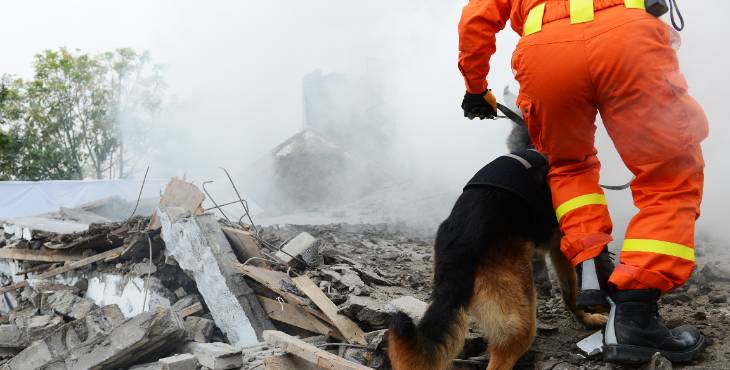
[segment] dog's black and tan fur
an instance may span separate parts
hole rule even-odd
[[[456,202],[450,215],[439,227],[434,248],[434,282],[430,306],[417,326],[406,314],[398,313],[393,317],[389,334],[389,356],[394,370],[436,370],[449,368],[451,360],[461,351],[471,315],[488,341],[489,359],[488,370],[511,370],[519,358],[529,349],[536,335],[536,297],[534,285],[532,262],[535,253],[548,253],[556,270],[566,306],[585,327],[600,327],[606,323],[605,315],[589,314],[575,308],[577,284],[575,271],[559,250],[560,234],[555,220],[534,212],[524,199],[509,191],[493,187],[466,187]],[[523,129],[515,128],[507,142],[511,151],[527,147],[529,141]],[[546,181],[542,178],[527,181]]]

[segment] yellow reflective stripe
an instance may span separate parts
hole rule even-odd
[[[571,24],[581,23],[588,22],[594,20],[594,9],[593,0],[570,0],[570,8]]]
[[[669,255],[691,261],[695,261],[694,249],[680,244],[656,240],[642,239],[625,239],[621,252],[648,252]]]
[[[591,205],[607,205],[605,195],[601,194],[586,194],[572,199],[567,201],[559,206],[556,210],[556,214],[559,221],[565,214],[571,211],[584,206]]]
[[[540,31],[542,26],[543,19],[545,8],[545,3],[543,3],[531,9],[528,15],[524,24],[524,28],[523,37]]]
[[[645,1],[643,0],[625,0],[625,7],[628,8],[645,9]]]

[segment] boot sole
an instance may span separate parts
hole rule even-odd
[[[651,360],[654,353],[658,352],[665,358],[674,363],[681,363],[690,362],[700,355],[705,344],[705,337],[701,335],[695,346],[683,351],[669,351],[648,347],[628,345],[603,345],[603,360],[608,362],[632,364],[642,364],[647,363]]]
[[[604,291],[599,290],[583,290],[578,292],[576,299],[576,307],[589,313],[605,313],[609,311],[610,307],[609,303],[606,299]]]

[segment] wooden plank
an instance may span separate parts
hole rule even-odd
[[[282,289],[282,282],[285,281],[292,283],[290,279],[285,273],[254,266],[238,264],[232,264],[234,269],[257,282],[283,298],[289,303],[305,306],[309,304],[309,301],[296,295]]]
[[[81,253],[75,251],[71,252],[52,251],[8,248],[0,248],[0,259],[10,259],[27,261],[50,262],[70,262],[77,261],[83,258]]]
[[[244,230],[222,226],[221,228],[225,235],[229,241],[234,252],[239,261],[243,263],[253,257],[261,259],[253,259],[249,262],[256,266],[268,267],[270,264],[263,260],[260,260],[266,258],[261,252],[259,245],[257,241],[252,234]]]
[[[294,369],[299,370],[318,370],[319,367],[295,356],[290,354],[282,354],[284,355],[274,356],[264,358],[263,362],[266,370],[290,370]]]
[[[281,297],[287,302],[295,305],[300,309],[318,318],[327,324],[334,325],[328,317],[320,311],[310,307],[310,300],[291,293],[282,289],[282,282],[286,282],[293,285],[291,279],[284,273],[253,266],[237,264],[233,264],[233,267],[239,272],[252,279],[267,288],[273,293]],[[335,331],[329,335],[344,340],[345,338],[335,326]]]
[[[358,325],[348,318],[338,313],[336,305],[315,285],[313,281],[306,276],[302,275],[291,279],[300,291],[301,291],[317,305],[317,306],[330,320],[339,330],[349,343],[353,343],[365,345],[367,344],[363,331]]]
[[[317,334],[330,335],[334,335],[334,330],[323,323],[316,317],[296,305],[277,301],[263,296],[256,296],[264,309],[272,320],[279,321]]]
[[[279,331],[270,331],[266,330],[263,335],[266,342],[270,344],[279,346],[284,351],[300,358],[323,369],[340,370],[368,370],[372,368],[350,361],[314,346],[301,340]]]
[[[206,197],[196,186],[177,177],[173,177],[166,187],[160,200],[159,207],[162,209],[169,206],[180,207],[187,209],[194,215],[203,214],[202,203]],[[159,229],[161,226],[159,216],[155,210],[152,216],[148,228],[152,230]]]
[[[203,309],[203,305],[199,302],[197,302],[189,306],[178,311],[178,315],[182,318],[189,316],[202,311]]]
[[[107,261],[118,258],[126,247],[123,246],[101,253],[95,255],[87,258],[72,262],[63,266],[48,271],[33,277],[35,279],[45,279],[77,269],[99,261]],[[27,280],[1,288],[0,289],[0,294],[19,289],[24,288],[29,285],[28,284]]]

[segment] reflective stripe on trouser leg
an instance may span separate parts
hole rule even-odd
[[[611,284],[622,290],[654,288],[665,292],[683,284],[690,276],[695,267],[694,258],[694,229],[702,194],[703,176],[702,172],[703,164],[701,152],[697,146],[688,148],[685,153],[662,162],[635,166],[637,177],[633,185],[635,202],[639,208],[639,212],[632,220],[627,230],[626,240],[620,256],[620,262],[610,279]]]
[[[548,178],[552,193],[553,201],[561,230],[564,235],[561,241],[561,251],[574,267],[587,260],[598,256],[608,243],[612,240],[611,235],[612,227],[606,200],[598,184],[600,169],[600,163],[595,155],[595,150],[592,145],[585,145],[587,153],[583,156],[584,160],[576,162],[572,161],[560,160],[560,151],[553,151],[553,156],[548,155],[552,162]],[[591,137],[592,131],[584,132],[587,137]]]
[[[563,203],[557,207],[556,212],[557,219],[560,221],[566,214],[576,209],[587,206],[592,205],[607,205],[606,199],[604,194],[597,194],[587,194],[576,197],[569,200]]]

